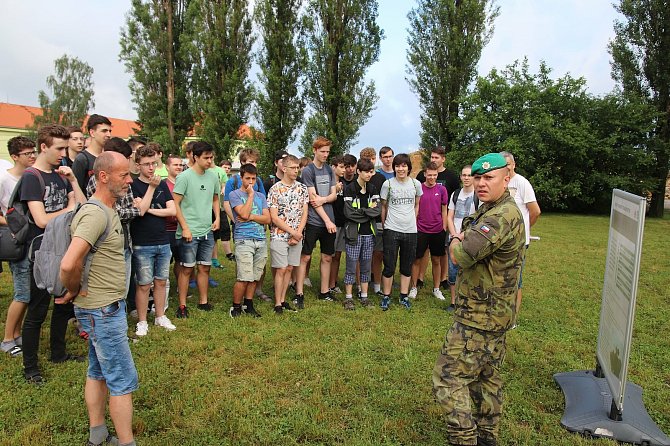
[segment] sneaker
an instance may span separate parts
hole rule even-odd
[[[1,349],[12,357],[17,357],[22,355],[23,353],[22,347],[16,344],[14,340],[11,341],[3,342],[2,341],[2,345]]]
[[[330,293],[335,294],[342,294],[342,291],[337,285],[329,290]]]
[[[311,280],[309,278],[305,278],[303,284],[304,286],[309,287],[311,288],[312,286]]]
[[[445,299],[444,295],[443,294],[439,288],[434,288],[433,291],[433,296],[439,300],[444,301]]]
[[[230,306],[229,314],[231,318],[235,318],[241,316],[242,314],[242,309],[243,308],[239,307],[232,306],[231,308]]]
[[[353,299],[354,298],[348,298],[344,300],[343,305],[345,310],[355,310],[355,305]]]
[[[176,317],[179,318],[187,318],[189,317],[188,310],[186,306],[179,306],[176,311]]]
[[[284,310],[291,312],[297,312],[297,310],[289,305],[288,302],[282,302],[282,304],[281,305]]]
[[[417,296],[418,291],[417,287],[412,287],[409,292],[408,297],[412,299],[415,299]]]
[[[446,309],[447,312],[452,313],[455,311],[455,307],[454,304],[450,304]]]
[[[293,300],[294,305],[296,305],[296,308],[300,310],[304,309],[304,295],[300,294],[297,294]]]
[[[444,280],[440,283],[440,287],[445,290],[450,290],[450,285],[448,281],[449,280]]]
[[[96,444],[91,442],[90,440],[88,441],[86,446],[93,446],[114,445],[118,445],[118,439],[114,436],[110,434],[109,433],[105,440],[101,443]]]
[[[278,315],[284,314],[283,313],[283,306],[281,305],[278,305],[274,306],[274,313]]]
[[[218,259],[214,258],[212,259],[211,260],[211,266],[214,268],[223,268],[223,266],[219,261]]]
[[[36,386],[39,387],[47,383],[43,376],[38,372],[34,374],[33,375],[25,376],[25,378],[27,382]]]
[[[510,330],[514,330],[518,328],[518,324],[516,323],[514,323],[510,328]]]
[[[209,287],[215,288],[219,286],[219,283],[215,280],[210,277],[208,280]]]
[[[360,300],[360,304],[365,307],[368,307],[372,305],[372,302],[366,297],[361,297]]]
[[[329,290],[328,292],[323,293],[319,293],[318,298],[318,299],[331,302],[335,302],[336,300]]]
[[[409,297],[399,298],[399,303],[409,309],[411,308],[411,304],[408,298]]]
[[[154,324],[157,326],[163,327],[167,330],[172,331],[176,330],[176,326],[175,325],[171,323],[167,316],[163,315],[163,316],[156,318]]]
[[[135,309],[131,311],[130,312],[129,314],[132,318],[137,319],[138,319],[138,313],[136,309]]]
[[[388,296],[383,296],[381,301],[380,306],[383,311],[387,311],[389,309],[390,301],[390,297]]]
[[[235,255],[232,253],[230,253],[226,255],[226,258],[231,261],[235,261]]]
[[[257,292],[256,291],[255,296],[266,302],[274,302],[274,299],[270,297],[266,294],[261,291],[262,292]]]
[[[196,287],[196,281],[194,280],[189,280],[189,288],[191,289],[195,289]]]
[[[61,363],[70,362],[83,362],[87,359],[83,356],[70,354],[66,354],[64,357],[56,360],[52,359],[50,361],[57,364]]]
[[[422,289],[424,286],[424,281],[422,280],[417,279],[416,286],[417,289]]]
[[[383,292],[381,290],[381,289],[375,292],[375,293],[380,296],[384,296]]]
[[[256,318],[260,318],[261,316],[261,314],[257,312],[253,306],[254,305],[246,306],[243,305],[242,308],[245,314],[251,315],[252,316]]]
[[[135,331],[136,336],[146,336],[148,333],[148,325],[147,321],[139,321],[136,326],[136,333]]]
[[[197,305],[197,309],[204,311],[208,311],[208,312],[213,310],[213,306],[210,303],[206,302],[208,303],[200,304],[200,303]]]

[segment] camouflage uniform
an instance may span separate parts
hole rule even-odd
[[[505,334],[512,324],[515,308],[516,293],[525,244],[525,231],[522,217],[510,193],[506,190],[496,202],[483,204],[478,211],[463,220],[464,235],[463,242],[454,248],[454,257],[461,267],[456,284],[457,290],[455,320],[448,332],[433,372],[433,385],[435,397],[446,413],[449,442],[456,445],[478,445],[495,444],[502,407],[502,381],[500,370],[505,354]]]

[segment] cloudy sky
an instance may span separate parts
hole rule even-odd
[[[135,119],[136,115],[128,88],[129,77],[119,60],[119,32],[131,3],[127,0],[103,1],[99,0],[73,1],[0,0],[4,18],[0,33],[0,58],[4,67],[0,72],[0,102],[37,105],[38,90],[46,88],[45,79],[53,70],[53,60],[66,53],[84,60],[94,68],[95,96],[95,112],[117,118]],[[527,56],[532,70],[536,71],[540,60],[545,60],[556,78],[569,72],[573,77],[585,77],[590,93],[601,94],[611,91],[614,85],[610,77],[610,59],[606,46],[613,35],[613,22],[618,16],[610,0],[498,0],[500,14],[495,24],[495,32],[479,63],[479,74],[484,75],[494,67],[502,68],[516,60]],[[379,23],[387,36],[382,42],[380,60],[369,70],[369,77],[375,81],[380,99],[369,121],[361,130],[354,154],[366,146],[379,147],[389,145],[399,151],[411,151],[418,147],[420,108],[406,81],[407,13],[416,3],[411,0],[379,0]]]

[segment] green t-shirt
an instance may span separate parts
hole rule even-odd
[[[160,176],[163,180],[167,179],[168,175],[168,172],[166,167],[164,163],[163,166],[158,168],[156,168],[155,173],[156,174]]]
[[[173,194],[177,194],[182,196],[180,205],[181,211],[187,223],[193,237],[199,237],[205,235],[211,230],[212,220],[212,212],[213,198],[219,194],[221,189],[219,178],[215,172],[209,169],[201,175],[197,174],[194,169],[190,168],[177,176]],[[179,224],[176,233],[176,238],[181,238],[182,234],[182,228]]]
[[[92,246],[104,232],[108,219],[104,212],[108,214],[111,224],[107,237],[93,256],[88,281],[88,296],[77,296],[74,300],[74,304],[79,307],[89,309],[101,308],[124,298],[126,294],[126,267],[124,253],[124,239],[123,230],[117,212],[110,208],[105,207],[105,212],[97,206],[87,205],[77,212],[73,219],[71,230],[72,237],[82,238]]]

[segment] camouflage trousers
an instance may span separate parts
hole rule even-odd
[[[454,322],[447,334],[433,372],[433,389],[436,400],[445,411],[449,443],[456,445],[476,445],[478,439],[495,443],[497,436],[502,407],[502,390],[503,384],[500,371],[505,354],[505,334],[485,332]]]

